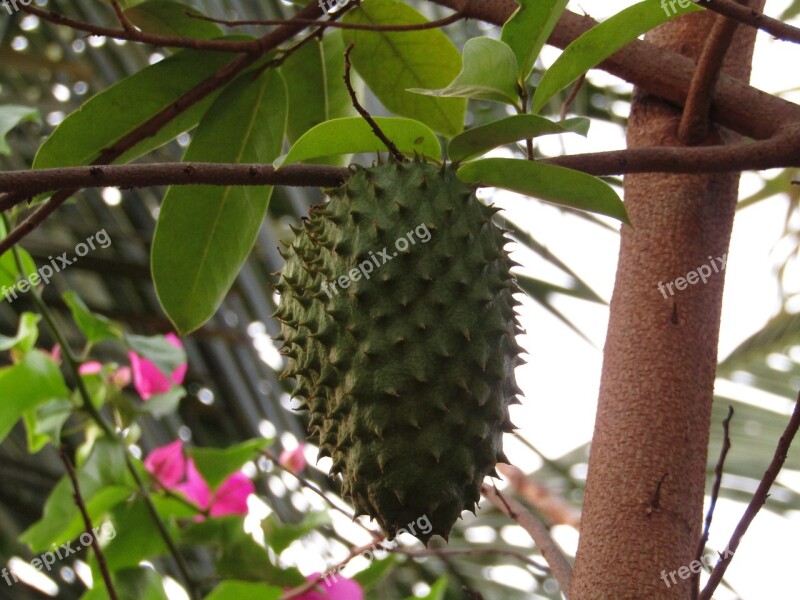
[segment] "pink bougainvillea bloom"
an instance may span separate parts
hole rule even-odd
[[[213,495],[209,512],[211,517],[235,514],[243,515],[248,513],[247,500],[250,495],[255,493],[255,488],[253,482],[243,473],[239,472],[233,474],[223,482]]]
[[[209,505],[211,497],[211,492],[208,485],[203,478],[197,469],[193,459],[188,459],[185,464],[186,466],[186,476],[185,481],[175,487],[174,489],[184,494],[186,498],[195,503],[202,510],[206,510]]]
[[[332,575],[317,584],[316,588],[296,597],[296,600],[364,600],[363,590],[357,582],[337,575]],[[306,578],[310,581],[318,579],[321,573],[313,573]]]
[[[279,464],[291,472],[297,474],[304,470],[307,464],[304,454],[304,445],[300,444],[293,450],[283,450],[279,457]]]
[[[161,485],[167,488],[174,488],[184,480],[186,471],[186,461],[183,451],[183,444],[180,439],[165,446],[153,450],[147,457],[144,462],[145,467],[157,480]]]
[[[172,373],[169,378],[163,373],[150,361],[131,351],[129,354],[134,386],[142,399],[146,401],[156,394],[167,392],[173,384],[180,385],[184,380],[188,367],[186,363],[179,365]],[[165,336],[169,343],[178,348],[183,348],[181,341],[175,334],[170,333]]]
[[[127,387],[132,382],[132,377],[131,368],[127,366],[122,366],[112,373],[110,377],[111,382],[117,387],[121,389]]]
[[[80,375],[87,375],[96,374],[101,372],[103,367],[102,363],[95,361],[89,361],[81,364],[78,370]]]
[[[48,353],[55,363],[60,364],[61,362],[61,349],[60,344],[55,344],[49,353]]]
[[[145,468],[154,475],[158,482],[164,487],[182,494],[190,501],[213,517],[234,514],[246,515],[248,511],[247,502],[248,497],[255,492],[254,483],[241,472],[232,474],[212,493],[207,483],[191,458],[187,459],[184,453],[182,441],[178,440],[166,446],[153,450],[144,461]]]

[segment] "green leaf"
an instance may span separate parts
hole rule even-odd
[[[223,581],[207,596],[205,600],[277,600],[283,595],[283,589],[278,587],[269,586],[264,584],[241,581]]]
[[[578,171],[533,161],[513,159],[490,158],[468,163],[459,169],[458,176],[465,181],[502,188],[541,199],[555,204],[602,214],[629,223],[624,205],[614,190],[600,179]]]
[[[390,554],[387,558],[380,560],[372,560],[367,568],[355,574],[352,579],[359,583],[364,588],[372,586],[381,581],[391,570],[397,563],[397,554]]]
[[[316,530],[322,526],[330,524],[331,520],[327,511],[313,512],[305,515],[299,524],[286,524],[281,522],[275,513],[268,516],[262,523],[262,527],[264,534],[266,543],[278,554],[284,551],[293,542]]]
[[[412,88],[407,91],[420,94],[444,98],[451,97],[459,97],[486,100],[504,103],[519,107],[519,93],[517,85],[517,69],[516,58],[511,50],[505,43],[486,37],[468,39],[463,49],[463,67],[460,73],[447,87],[437,90]]]
[[[6,141],[7,134],[15,127],[23,122],[29,121],[40,122],[39,109],[16,105],[5,105],[0,107],[0,155],[11,155],[11,150]]]
[[[150,336],[142,336],[131,334],[125,334],[124,339],[130,349],[140,356],[155,364],[162,373],[166,375],[170,375],[180,366],[187,362],[187,357],[184,348],[174,346],[164,335]]]
[[[359,117],[348,117],[322,123],[305,133],[292,147],[280,163],[282,165],[299,162],[309,162],[324,157],[362,152],[366,153],[385,152],[386,148],[363,118]],[[417,154],[435,160],[440,160],[442,152],[441,146],[434,132],[423,123],[411,119],[386,117],[376,117],[375,121],[388,138],[395,144],[400,152],[410,155]]]
[[[164,588],[161,576],[151,568],[137,567],[112,573],[112,581],[117,592],[119,600],[169,600]],[[109,600],[109,594],[102,578],[95,579],[95,587],[84,594],[80,600]]]
[[[198,39],[211,39],[223,36],[223,32],[216,24],[200,18],[203,14],[188,5],[169,0],[149,0],[125,11],[126,15],[132,23],[144,32],[166,36],[188,37]]]
[[[23,415],[29,452],[33,454],[37,453],[49,443],[52,442],[54,446],[59,446],[61,442],[61,429],[71,415],[75,407],[70,401],[64,398],[60,398],[35,407],[26,411]]]
[[[179,331],[184,334],[199,328],[216,312],[250,252],[260,229],[271,197],[272,187],[224,186],[174,186],[168,192],[162,205],[153,241],[151,264],[154,282],[160,303]],[[245,74],[227,88],[204,117],[184,157],[185,161],[237,163],[271,163],[278,155],[282,147],[287,121],[287,96],[282,77],[275,70],[267,70],[254,80],[252,74]]]
[[[272,440],[262,439],[253,439],[225,449],[209,448],[193,448],[188,450],[188,454],[193,457],[198,470],[211,488],[215,489],[231,474],[240,470],[243,465],[253,459],[272,443]]]
[[[22,314],[19,322],[17,334],[12,338],[0,335],[0,351],[6,351],[15,349],[22,354],[27,354],[35,345],[38,338],[38,324],[41,319],[40,315],[26,312]]]
[[[344,45],[340,31],[336,31],[325,35],[322,41],[314,39],[289,56],[283,64],[281,70],[287,85],[289,111],[288,112],[287,137],[291,143],[295,143],[305,132],[318,125],[331,120],[349,116],[354,112],[343,80],[344,64]]]
[[[71,290],[63,294],[63,298],[70,310],[75,323],[84,335],[89,343],[93,344],[110,339],[122,339],[123,335],[123,329],[121,325],[110,320],[103,316],[91,312],[76,293]]]
[[[580,118],[567,119],[561,122],[554,122],[536,115],[515,115],[468,130],[453,138],[448,145],[448,155],[452,161],[459,162],[473,158],[499,146],[543,135],[569,133],[587,134],[590,123],[590,119]]]
[[[144,404],[137,406],[139,412],[143,414],[148,414],[156,418],[161,418],[173,413],[178,409],[180,402],[186,395],[186,391],[183,386],[173,385],[168,391],[151,396]]]
[[[12,303],[16,298],[19,291],[17,288],[17,283],[21,276],[16,257],[14,252],[18,252],[25,272],[23,277],[29,278],[31,274],[37,273],[37,266],[27,251],[17,245],[14,251],[5,252],[0,258],[0,296]],[[4,238],[7,234],[5,223],[0,218],[0,237]]]
[[[125,449],[117,443],[106,438],[100,438],[94,444],[89,457],[84,465],[76,470],[81,491],[88,511],[93,523],[100,523],[107,512],[130,497],[135,490],[133,479],[127,469],[124,455]],[[65,475],[59,481],[46,501],[42,518],[23,533],[20,537],[20,541],[29,545],[32,552],[37,553],[45,550],[53,544],[60,544],[78,537],[85,529],[83,518],[74,502],[72,482]]]
[[[140,71],[92,97],[62,122],[38,150],[34,163],[35,169],[87,165],[96,160],[104,149],[109,147],[165,109],[173,106],[180,97],[234,58],[236,54],[187,50],[178,53]],[[219,92],[214,92],[173,119],[155,134],[145,139],[123,154],[115,163],[125,163],[162,145],[195,126]]]
[[[569,45],[545,74],[536,90],[532,103],[532,112],[538,113],[550,99],[585,73],[639,37],[657,26],[678,16],[704,9],[694,3],[690,3],[684,8],[678,5],[674,14],[668,14],[660,4],[651,0],[646,0],[625,9],[586,32]]]
[[[466,101],[455,98],[437,98],[420,96],[407,92],[408,88],[438,89],[447,85],[457,76],[461,68],[461,58],[453,42],[442,32],[436,29],[411,32],[400,32],[345,30],[342,35],[346,45],[355,44],[351,55],[352,63],[376,96],[386,108],[397,114],[421,121],[436,131],[446,135],[455,135],[463,129]],[[428,22],[425,17],[399,0],[365,0],[343,16],[343,22],[375,25],[418,24]]]
[[[20,363],[0,369],[0,396],[4,405],[0,411],[0,443],[4,440],[13,427],[26,411],[51,400],[68,397],[69,393],[60,370],[52,358],[40,351],[34,350],[25,355]]]
[[[536,59],[541,51],[566,7],[568,0],[515,0],[520,6],[502,28],[501,38],[512,50],[517,60],[519,81],[524,83],[532,72]]]
[[[115,571],[125,568],[138,566],[142,560],[167,555],[169,551],[162,537],[154,533],[152,517],[143,499],[139,498],[131,502],[122,504],[114,508],[111,514],[111,521],[117,534],[105,547],[103,551],[109,570]],[[173,535],[177,534],[177,528],[172,521],[165,519],[165,524]]]
[[[267,550],[258,544],[244,531],[244,516],[226,516],[193,524],[186,529],[183,540],[184,545],[211,545],[217,548],[216,566],[219,575],[225,578],[259,581],[292,588],[305,582],[305,578],[295,568],[283,569],[277,567],[271,562]]]

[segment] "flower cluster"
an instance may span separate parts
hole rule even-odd
[[[247,476],[240,472],[230,475],[217,489],[212,491],[196,467],[193,459],[186,457],[182,441],[178,440],[165,446],[153,450],[144,461],[145,468],[151,473],[162,488],[180,493],[188,500],[197,505],[202,512],[212,517],[234,514],[243,515],[248,513],[247,498],[256,492],[253,483]]]

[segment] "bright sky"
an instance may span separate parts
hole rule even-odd
[[[523,316],[523,326],[531,333],[520,340],[530,355],[530,363],[517,371],[520,384],[526,394],[525,406],[515,408],[513,418],[523,436],[553,458],[589,442],[593,427],[602,359],[601,351],[607,326],[608,310],[565,298],[556,303],[598,347],[593,348],[539,307],[529,302]],[[774,268],[781,263],[774,250],[782,232],[788,201],[782,196],[737,214],[727,266],[720,347],[721,359],[760,327],[780,308]],[[618,248],[617,236],[541,203],[507,193],[497,193],[491,199],[508,210],[512,220],[527,227],[541,243],[572,268],[606,300],[612,295]],[[744,600],[796,598],[796,553],[789,540],[800,539],[800,513],[795,512],[785,519],[763,510],[749,531],[726,577]],[[759,33],[752,84],[772,94],[800,87],[800,73],[785,67],[800,64],[800,48]],[[568,153],[600,151],[625,147],[622,128],[594,122],[587,140],[574,134],[561,139],[541,138],[550,146],[541,146],[548,152],[562,152],[561,143]],[[712,547],[723,548],[745,505],[722,501],[717,506],[710,543]],[[586,0],[571,3],[569,9],[603,19],[632,4],[629,0]],[[510,460],[526,470],[535,468],[530,452],[507,436]],[[578,539],[574,531],[559,529],[556,538],[573,553]],[[541,259],[521,252],[517,259],[542,277]],[[758,189],[759,177],[744,175],[740,193],[743,198]],[[598,84],[614,83],[624,88],[629,85],[602,72],[593,71],[589,77]],[[767,14],[778,16],[789,5],[788,0],[767,3]],[[549,65],[560,52],[548,47],[543,57]],[[721,588],[715,597],[721,600],[737,598]],[[620,115],[628,115],[627,103],[613,108]],[[792,481],[799,490],[800,477],[783,478],[782,482]],[[797,91],[786,99],[800,101]]]

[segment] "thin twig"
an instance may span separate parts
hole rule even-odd
[[[724,60],[739,24],[737,21],[729,19],[721,15],[716,15],[713,26],[699,58],[690,87],[678,129],[678,139],[686,145],[697,145],[704,141],[708,136],[710,125],[711,99],[722,69]]]
[[[709,537],[712,520],[719,494],[724,470],[724,466],[727,455],[731,447],[731,443],[729,434],[730,424],[734,415],[734,409],[730,405],[727,417],[723,422],[723,428],[724,434],[722,447],[720,453],[715,469],[715,478],[710,499],[709,508],[707,512],[703,532],[697,546],[694,559],[699,560],[703,555],[704,550]],[[693,573],[692,578],[693,579],[692,590],[693,598],[696,599],[699,593],[699,586],[700,572]]]
[[[520,503],[512,499],[504,497],[496,487],[483,484],[480,492],[501,511],[519,524],[531,537],[550,568],[564,595],[568,598],[570,593],[572,576],[572,567],[560,549],[550,535],[546,527]]]
[[[703,0],[701,6],[747,25],[761,30],[772,35],[777,39],[800,44],[800,28],[790,25],[779,20],[768,16],[750,7],[742,5],[730,0]]]
[[[785,430],[779,440],[773,457],[765,473],[744,514],[735,529],[725,549],[725,554],[715,566],[705,587],[699,595],[699,600],[710,600],[725,573],[742,538],[760,510],[766,502],[769,495],[769,491],[780,471],[787,457],[790,446],[800,427],[800,394],[798,394],[793,412]]]
[[[116,15],[119,22],[123,29],[127,32],[135,32],[136,28],[131,22],[125,14],[123,9],[120,4],[118,0],[111,0],[111,3]]]
[[[354,107],[370,126],[374,133],[398,161],[402,162],[406,160],[405,156],[400,152],[396,146],[383,132],[371,116],[359,102],[351,82],[350,75],[351,68],[350,55],[355,45],[351,42],[346,49],[344,57],[345,58],[344,81]]]
[[[118,600],[119,597],[112,580],[105,558],[94,531],[93,525],[82,496],[78,479],[71,461],[65,449],[63,447],[59,449],[59,456],[64,464],[73,487],[73,497],[78,508],[83,518],[86,533],[91,537],[91,545],[93,549],[97,560],[98,566],[104,580],[108,594],[111,600]]]
[[[500,548],[488,548],[480,547],[460,549],[442,548],[418,550],[411,550],[399,547],[391,548],[390,552],[397,553],[412,557],[424,557],[435,556],[440,554],[452,556],[463,556],[494,555],[514,558],[542,572],[549,572],[550,568],[546,565],[538,562],[519,552]]]
[[[583,87],[586,77],[586,73],[584,73],[576,80],[571,89],[568,96],[562,105],[560,113],[560,119],[563,121],[581,89]]]

